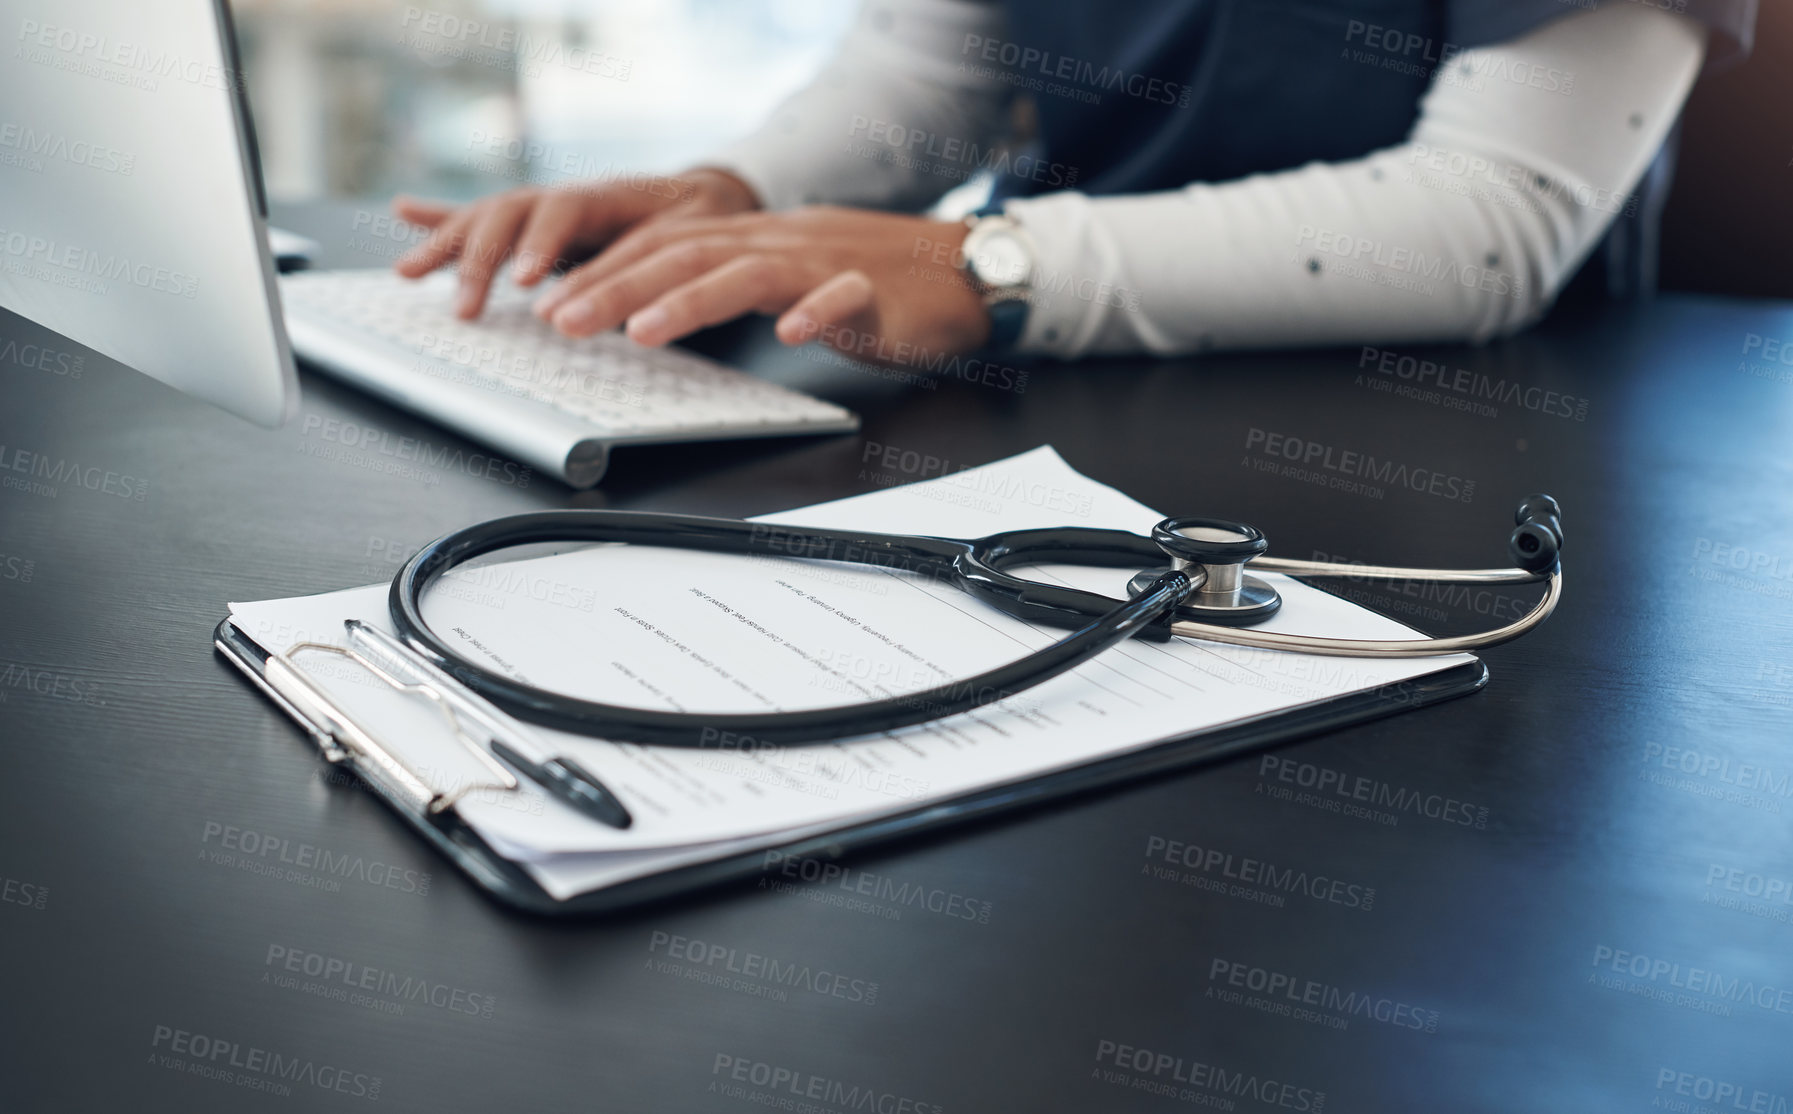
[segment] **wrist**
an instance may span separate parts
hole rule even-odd
[[[700,166],[686,171],[680,177],[691,186],[693,200],[702,199],[711,207],[721,212],[744,212],[764,208],[761,200],[750,185],[734,173],[718,167]]]
[[[954,330],[958,345],[969,350],[981,350],[990,340],[992,322],[980,285],[964,266],[964,244],[970,230],[969,224],[962,220],[943,221],[929,219],[925,244],[918,242],[912,254],[912,258],[925,258],[937,264],[950,262],[944,276],[932,279],[954,290],[953,301],[964,308],[951,310],[952,319],[959,323]]]

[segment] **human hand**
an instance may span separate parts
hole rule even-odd
[[[675,177],[644,175],[625,180],[513,189],[461,206],[401,196],[394,199],[393,210],[403,221],[433,230],[431,236],[396,262],[395,269],[406,278],[418,278],[451,262],[457,262],[460,284],[455,313],[464,320],[476,317],[483,308],[491,282],[506,258],[512,258],[512,277],[520,286],[533,286],[557,267],[601,248],[626,231],[671,216],[711,216],[757,209],[760,202],[741,180],[723,171],[703,167]]]
[[[795,345],[818,339],[837,349],[873,362],[904,363],[919,349],[932,353],[972,351],[986,340],[991,326],[981,297],[953,264],[968,228],[964,223],[823,206],[774,213],[752,212],[721,216],[678,216],[641,224],[539,297],[535,312],[568,336],[588,336],[626,322],[628,336],[645,345],[662,345],[695,331],[752,312],[779,315],[776,331],[781,342]]]

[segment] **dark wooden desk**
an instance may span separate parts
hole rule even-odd
[[[377,457],[325,459],[316,430],[259,431],[154,383],[79,350],[14,317],[0,323],[0,748],[0,947],[6,1016],[0,1105],[9,1110],[267,1110],[836,1111],[1395,1111],[1786,1110],[1793,1092],[1793,403],[1792,308],[1673,297],[1543,329],[1485,350],[1402,349],[1453,380],[1408,398],[1398,363],[1352,351],[1035,367],[1022,392],[957,381],[922,390],[767,347],[762,330],[737,327],[702,343],[863,412],[864,436],[621,452],[603,489],[578,495],[539,477],[524,487],[447,469],[392,475]],[[1515,496],[1543,488],[1563,500],[1569,533],[1566,604],[1545,630],[1486,655],[1494,680],[1483,694],[1234,762],[855,861],[846,886],[777,878],[603,923],[565,926],[508,915],[431,855],[363,792],[326,779],[308,742],[211,652],[209,634],[227,603],[383,580],[407,548],[472,519],[539,506],[624,506],[749,515],[926,477],[881,465],[881,445],[971,465],[1043,443],[1155,507],[1253,520],[1283,553],[1411,563],[1497,564]],[[1288,475],[1263,450],[1273,433],[1474,483],[1468,500],[1387,484],[1379,498]],[[473,451],[474,445],[310,374],[302,411]],[[1513,601],[1497,594],[1425,600],[1362,584],[1363,597],[1435,631],[1499,619]],[[297,215],[341,262],[365,261],[351,211]],[[49,458],[60,481],[12,470],[20,451]],[[279,865],[325,857],[355,865],[327,876]],[[736,974],[769,962],[809,971],[787,979]]]

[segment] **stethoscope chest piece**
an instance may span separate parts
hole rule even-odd
[[[1232,626],[1254,625],[1276,613],[1282,604],[1280,594],[1268,582],[1245,573],[1244,564],[1266,552],[1268,542],[1260,532],[1247,524],[1203,517],[1166,518],[1153,529],[1152,539],[1171,559],[1171,567],[1197,577],[1200,585],[1175,612],[1173,619]],[[1137,595],[1168,570],[1160,568],[1140,572],[1129,583],[1129,592]]]

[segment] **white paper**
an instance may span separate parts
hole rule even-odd
[[[990,786],[1016,782],[1202,730],[1432,673],[1470,658],[1354,659],[1253,650],[1183,639],[1165,643],[1130,640],[1070,673],[995,706],[888,734],[817,746],[753,749],[750,741],[718,739],[716,749],[647,748],[525,726],[548,749],[572,756],[603,780],[637,818],[621,832],[590,820],[526,783],[517,793],[477,792],[461,808],[469,823],[559,897],[738,849],[772,845]],[[1061,634],[1011,618],[935,580],[861,566],[623,546],[595,547],[454,572],[424,599],[431,626],[471,656],[534,684],[606,702],[719,714],[820,707],[927,689],[992,667],[1050,643]],[[987,466],[771,517],[773,521],[860,531],[974,537],[1009,529],[1077,525],[1147,531],[1162,515],[1074,471],[1049,447]],[[371,684],[346,665],[318,671],[345,711],[379,725],[415,764],[460,785],[486,775],[442,731],[439,713]],[[354,617],[387,630],[385,584],[316,596],[231,606],[234,624],[272,651],[304,638],[341,642],[341,622]],[[1266,575],[1284,595],[1284,607],[1261,629],[1357,638],[1413,638],[1410,628],[1284,576]],[[1047,566],[1029,574],[1120,597],[1131,571]]]

